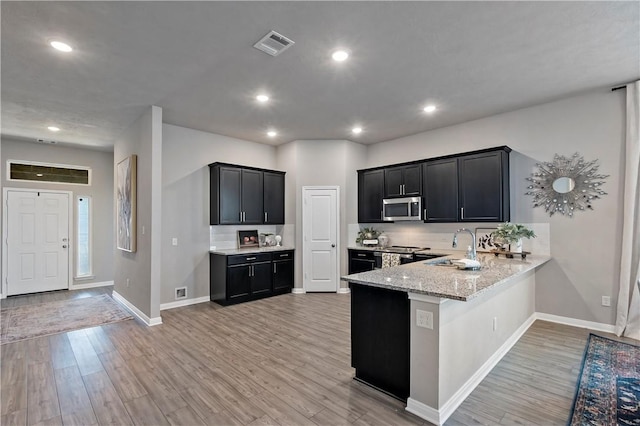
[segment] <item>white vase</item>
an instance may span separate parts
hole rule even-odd
[[[515,242],[510,245],[510,251],[514,253],[522,253],[522,237]]]

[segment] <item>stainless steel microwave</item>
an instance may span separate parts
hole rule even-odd
[[[402,198],[383,199],[383,221],[417,221],[422,220],[421,214],[422,210],[421,205],[421,197],[406,197]]]

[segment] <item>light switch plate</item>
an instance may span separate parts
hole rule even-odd
[[[178,244],[178,239],[176,238],[172,238],[172,244],[173,246],[177,246]]]

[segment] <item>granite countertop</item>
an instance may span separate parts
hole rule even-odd
[[[209,253],[225,255],[231,255],[260,253],[282,251],[290,250],[294,250],[294,247],[290,246],[271,246],[267,247],[257,247],[245,248],[237,249],[239,248],[231,249],[210,249]]]
[[[432,260],[415,262],[399,266],[353,274],[341,277],[343,281],[401,291],[424,294],[430,296],[463,301],[469,300],[492,288],[504,283],[517,276],[525,273],[551,260],[549,256],[530,255],[524,260],[519,258],[509,259],[498,257],[490,253],[478,253],[478,259],[482,265],[482,269],[478,271],[466,270],[460,270],[451,266],[439,266],[435,264],[444,259],[457,259],[465,257],[459,253]]]

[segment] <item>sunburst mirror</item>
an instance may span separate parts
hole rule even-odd
[[[601,187],[608,175],[599,174],[597,160],[586,162],[583,157],[576,153],[570,157],[554,154],[553,162],[537,163],[538,171],[533,173],[531,177],[525,178],[532,183],[528,187],[529,191],[525,194],[533,196],[533,207],[542,206],[551,216],[557,213],[573,217],[575,211],[593,210],[592,202],[607,194]]]

